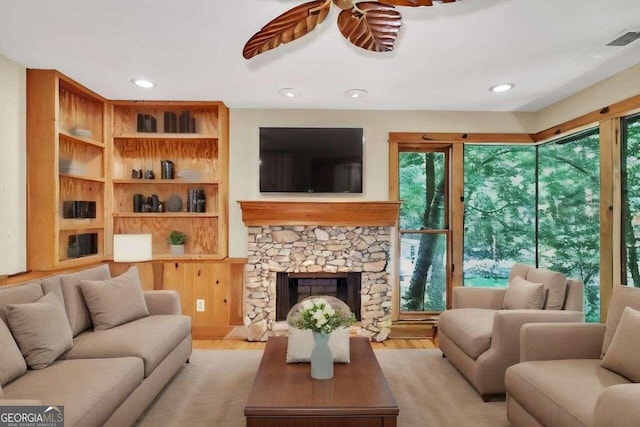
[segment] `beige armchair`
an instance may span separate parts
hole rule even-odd
[[[531,282],[544,284],[546,294],[545,309],[502,309],[507,289],[459,287],[453,289],[453,307],[440,315],[438,325],[439,347],[450,362],[476,389],[485,401],[489,400],[490,395],[505,393],[504,377],[506,369],[520,361],[520,327],[526,323],[549,322],[584,322],[584,304],[583,285],[580,281],[569,279],[559,273],[528,266],[515,264],[511,272],[510,282],[517,276]]]
[[[541,323],[524,325],[521,330],[521,362],[506,370],[507,415],[512,427],[544,426],[575,427],[592,427],[633,426],[640,425],[640,384],[620,374],[600,358],[607,352],[619,352],[618,344],[626,342],[632,356],[621,360],[628,360],[631,371],[640,375],[632,361],[640,342],[634,341],[639,335],[620,333],[617,344],[612,344],[625,306],[640,310],[640,289],[615,286],[609,308],[606,326],[602,324],[549,324]],[[635,325],[631,325],[632,330],[636,330]]]

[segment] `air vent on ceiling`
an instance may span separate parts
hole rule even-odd
[[[640,38],[640,31],[628,31],[607,44],[607,46],[626,46],[639,38]]]

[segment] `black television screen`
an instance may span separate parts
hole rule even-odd
[[[260,192],[342,193],[362,193],[363,161],[363,128],[260,128]]]

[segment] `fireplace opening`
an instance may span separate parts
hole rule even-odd
[[[336,297],[346,303],[354,314],[357,320],[361,320],[361,300],[360,296],[361,284],[361,273],[332,273],[321,272],[317,273],[277,273],[276,282],[276,321],[285,320],[289,311],[293,306],[307,297],[324,295]]]

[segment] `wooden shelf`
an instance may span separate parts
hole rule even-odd
[[[218,139],[218,136],[213,134],[191,133],[168,133],[148,132],[146,133],[128,133],[114,134],[112,138],[117,139],[147,140],[167,140],[205,140]]]
[[[62,260],[59,261],[59,268],[67,268],[86,265],[93,264],[101,262],[105,260],[104,254],[95,254],[97,255],[92,255],[78,258],[74,258]]]
[[[213,254],[190,254],[190,253],[179,256],[176,256],[169,253],[157,253],[152,255],[153,261],[170,261],[193,260],[220,260],[225,258],[219,255]]]
[[[96,222],[95,219],[62,219],[60,222],[60,230],[67,231],[71,231],[76,230],[80,231],[95,230],[100,230],[104,229],[104,224],[101,222]]]
[[[59,131],[59,135],[64,138],[74,142],[81,143],[93,146],[100,148],[105,148],[105,144],[97,140],[72,134],[71,132],[61,129]]]
[[[123,213],[115,212],[112,217],[127,218],[215,218],[219,215],[214,213],[200,212],[156,212],[140,213],[136,212],[132,213]]]
[[[165,185],[218,185],[219,181],[214,180],[202,179],[191,180],[183,179],[130,179],[114,179],[111,181],[115,184],[142,184]]]
[[[238,201],[242,210],[242,218],[245,226],[262,225],[328,225],[351,226],[394,226],[398,219],[400,202],[304,202],[266,201]]]
[[[61,172],[58,176],[66,178],[75,179],[86,181],[105,183],[105,178],[98,177],[94,177],[78,175],[62,173]]]

